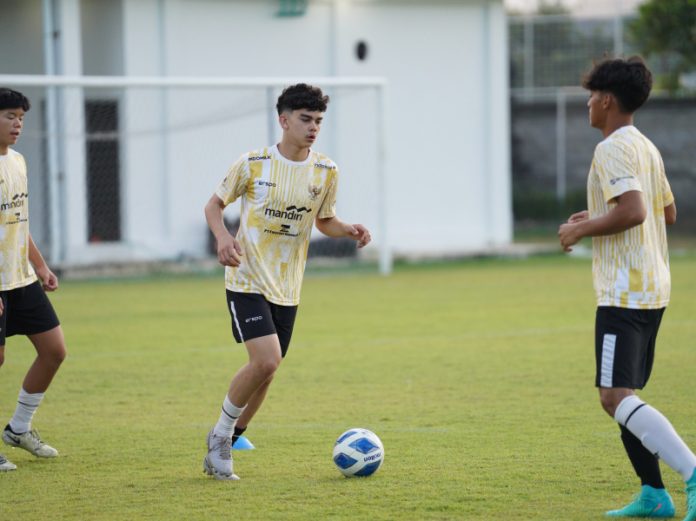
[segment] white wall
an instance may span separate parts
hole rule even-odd
[[[506,19],[501,0],[312,0],[306,15],[289,19],[276,16],[278,0],[82,0],[83,69],[90,74],[145,76],[379,76],[388,78],[387,141],[388,236],[396,254],[456,254],[508,243],[512,238],[510,185]],[[278,138],[277,130],[269,128],[278,91],[240,90],[139,89],[117,94],[121,98],[123,243],[115,248],[84,243],[72,260],[77,262],[203,255],[208,236],[201,209],[230,165],[245,151],[266,145]],[[378,231],[377,116],[380,110],[374,93],[328,89],[333,98],[317,148],[333,157],[341,168],[338,214],[347,220],[362,222]],[[355,44],[361,39],[368,43],[368,59],[360,62],[355,55]],[[72,213],[70,238],[85,234]],[[382,237],[376,232],[373,253]],[[87,97],[98,97],[100,93],[90,89]],[[60,0],[73,7],[75,0]],[[36,7],[38,0],[25,0]]]

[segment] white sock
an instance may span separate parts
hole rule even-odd
[[[615,411],[615,418],[617,422],[623,425],[641,441],[644,446],[673,469],[682,475],[684,481],[689,480],[694,473],[696,466],[696,457],[677,433],[667,418],[658,411],[635,396],[631,395],[623,399]]]
[[[245,407],[238,407],[231,403],[227,395],[222,406],[222,410],[218,421],[214,428],[214,434],[220,436],[231,438],[233,434],[234,428],[238,418],[242,413]]]
[[[11,430],[17,434],[22,434],[31,430],[31,421],[36,411],[44,396],[44,393],[36,393],[32,394],[28,393],[22,388],[19,393],[17,406],[13,416],[9,423]]]

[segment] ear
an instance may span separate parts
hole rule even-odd
[[[615,98],[614,98],[613,94],[607,92],[603,94],[602,99],[602,108],[606,110],[610,108],[612,104],[616,102]]]
[[[285,130],[289,129],[289,124],[287,114],[283,113],[282,112],[279,116],[279,122],[281,127]]]

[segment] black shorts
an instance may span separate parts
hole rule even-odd
[[[226,290],[228,307],[232,321],[232,329],[235,340],[239,343],[256,338],[273,334],[277,334],[281,348],[282,358],[286,355],[290,343],[298,306],[284,306],[271,303],[262,295],[254,293],[243,293]]]
[[[596,373],[595,386],[605,388],[617,388],[642,389],[647,383],[652,370],[656,340],[664,309],[633,309],[601,306],[597,308],[595,329]]]
[[[4,346],[6,338],[17,334],[26,335],[36,334],[48,331],[56,327],[60,324],[57,316],[40,282],[36,281],[30,285],[6,291],[0,292],[4,310],[0,320],[0,346]]]

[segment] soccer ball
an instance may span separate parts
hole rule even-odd
[[[359,428],[353,428],[345,432],[336,440],[333,451],[333,460],[340,472],[347,477],[358,476],[370,476],[380,468],[384,459],[384,450],[382,442],[377,435],[367,429]]]

